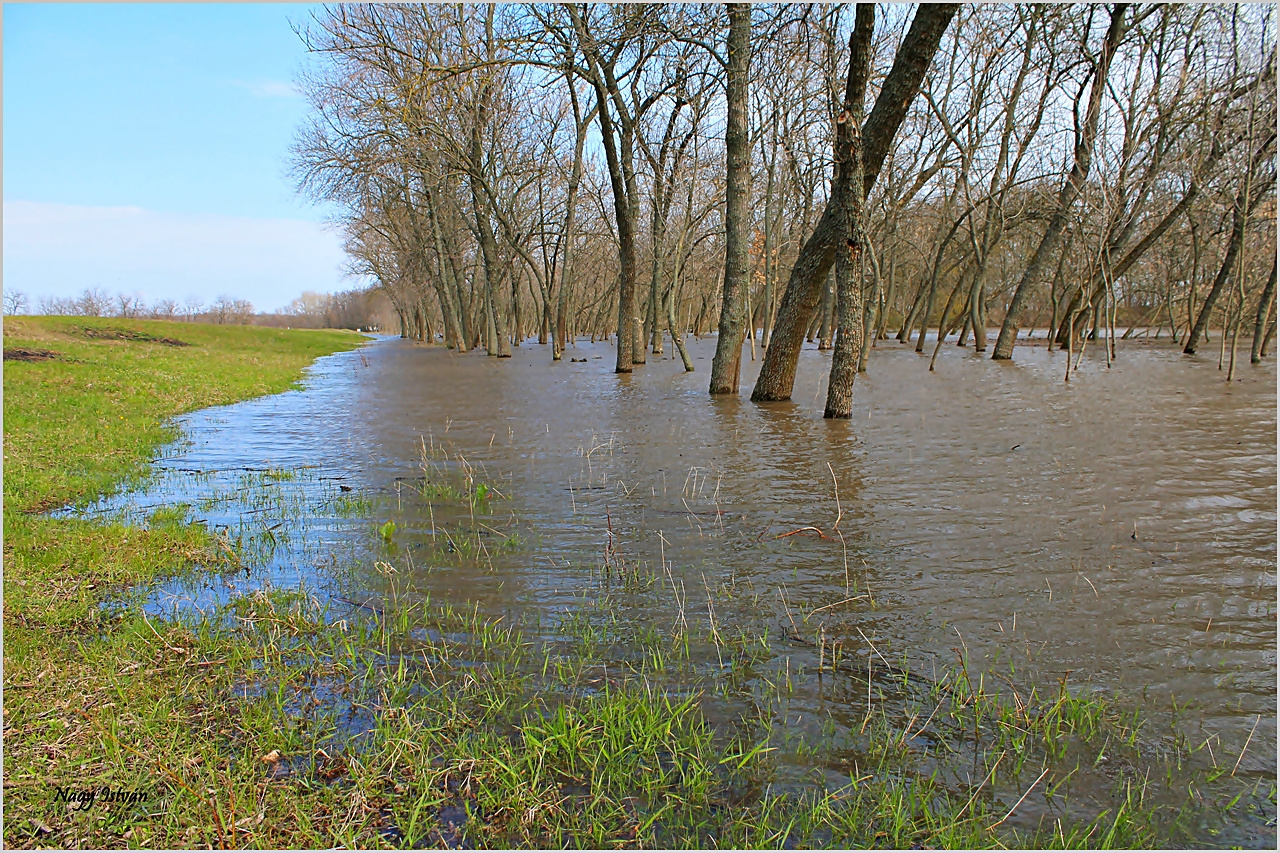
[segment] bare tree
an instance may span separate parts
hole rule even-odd
[[[87,288],[75,301],[75,313],[81,315],[95,317],[103,316],[109,313],[112,300],[105,290],[98,288]]]
[[[650,9],[641,6],[609,8],[607,22],[592,14],[592,8],[566,7],[586,63],[579,73],[595,88],[596,111],[613,194],[614,221],[617,232],[619,258],[617,348],[616,373],[630,373],[635,361],[635,294],[638,278],[637,237],[640,203],[635,156],[637,126],[650,106],[657,100],[658,93],[640,94],[639,80],[644,74],[646,64],[656,50],[657,42]],[[608,25],[607,35],[601,35],[600,28]]]
[[[23,291],[15,289],[5,288],[3,296],[4,315],[16,315],[25,313],[29,305],[29,300],[27,295]]]
[[[926,335],[984,349],[988,307],[1008,304],[1003,331],[1044,322],[1067,347],[1102,335],[1112,356],[1118,322],[1135,331],[1157,317],[1185,344],[1198,323],[1234,342],[1250,320],[1261,358],[1275,310],[1266,283],[1274,239],[1272,170],[1261,132],[1249,137],[1248,110],[1263,131],[1275,125],[1269,70],[1275,37],[1262,13],[1247,7],[953,7],[884,8],[870,39],[868,77],[874,103],[861,127],[862,179],[842,177],[839,122],[848,83],[843,46],[857,27],[856,9],[767,6],[752,11],[686,6],[354,6],[327,7],[303,34],[322,60],[302,83],[315,113],[296,148],[300,187],[337,205],[353,273],[373,282],[404,336],[465,350],[482,344],[494,355],[536,335],[557,360],[577,337],[618,340],[617,370],[625,372],[663,348],[663,328],[682,351],[682,336],[720,329],[709,389],[732,392],[758,325],[765,357],[752,399],[788,399],[802,343],[853,343],[859,370],[890,331],[923,352]],[[840,219],[848,185],[863,191],[857,229]],[[1251,161],[1258,160],[1237,230],[1232,212]],[[830,391],[845,392],[845,349]],[[1234,239],[1241,246],[1219,277]]]
[[[801,342],[840,241],[848,238],[841,228],[843,215],[836,200],[845,188],[836,182],[817,228],[805,243],[793,268],[778,314],[777,323],[752,396],[755,401],[785,400],[791,397]],[[920,6],[867,121],[862,128],[863,150],[862,192],[865,196],[874,183],[910,104],[914,99],[943,34],[958,8],[954,3]],[[846,172],[842,178],[847,182],[854,178]]]
[[[1035,252],[1027,266],[1010,302],[993,353],[993,358],[999,360],[1011,358],[1023,307],[1059,250],[1070,212],[1083,189],[1092,164],[1094,143],[1097,134],[1102,101],[1112,63],[1125,32],[1125,14],[1129,4],[1115,4],[1110,13],[1110,23],[1092,73],[1084,116],[1077,130],[1073,166],[1061,190],[1045,231]],[[1082,98],[1078,95],[1076,99],[1077,114]]]
[[[208,312],[213,322],[220,324],[246,324],[250,322],[254,312],[252,304],[246,300],[235,298],[227,294],[222,294],[216,298],[210,307]]]
[[[116,298],[115,315],[124,318],[132,318],[142,316],[146,311],[146,306],[142,297],[138,294],[129,294],[119,293]]]
[[[726,48],[727,111],[726,138],[725,264],[722,301],[716,351],[712,365],[709,391],[713,395],[738,393],[742,349],[748,321],[746,301],[750,284],[748,214],[751,191],[751,157],[747,110],[751,39],[751,10],[748,4],[730,4],[728,8],[729,26]]]

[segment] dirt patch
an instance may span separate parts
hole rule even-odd
[[[184,347],[191,345],[186,342],[172,338],[156,336],[142,331],[108,327],[82,327],[80,332],[87,339],[114,340],[159,343],[167,346]]]
[[[3,361],[10,361],[37,362],[61,358],[61,354],[56,351],[18,347],[3,349]]]

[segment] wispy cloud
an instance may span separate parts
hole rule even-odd
[[[224,292],[250,301],[267,310],[286,303],[304,290],[329,291],[354,286],[341,272],[345,257],[340,236],[320,223],[298,220],[162,213],[133,207],[90,207],[7,200],[4,204],[3,274],[5,284],[34,296],[74,296],[90,286],[125,292],[142,291],[148,299],[169,298],[180,300],[193,293],[209,299]]]

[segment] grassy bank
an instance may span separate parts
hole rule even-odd
[[[5,347],[57,355],[5,363],[5,843],[9,846],[260,847],[397,846],[588,847],[1130,847],[1175,844],[1198,817],[1196,795],[1174,795],[1190,776],[1169,770],[1201,757],[1102,698],[1022,685],[1012,672],[998,691],[964,660],[924,677],[893,657],[844,655],[801,615],[781,630],[764,591],[745,582],[706,587],[706,609],[672,576],[611,549],[603,565],[559,568],[582,602],[570,612],[526,622],[432,599],[423,572],[484,564],[498,548],[523,548],[519,533],[503,527],[504,500],[457,451],[423,444],[422,477],[391,497],[352,492],[333,497],[367,520],[369,557],[344,597],[309,589],[265,589],[233,598],[215,611],[146,619],[137,604],[148,580],[167,573],[224,571],[254,557],[164,512],[140,528],[43,517],[37,511],[94,497],[142,475],[170,414],[284,388],[315,355],[355,344],[354,336],[114,321],[20,320],[6,327]],[[440,532],[413,565],[389,516],[414,495],[436,508]],[[808,734],[792,726],[795,694],[815,682],[848,701],[848,718]],[[240,499],[281,520],[298,511],[288,493],[260,478],[237,484]],[[85,802],[86,792],[136,792],[123,802]]]
[[[166,420],[180,413],[286,390],[316,356],[359,346],[364,337],[346,332],[299,331],[110,319],[14,317],[4,322],[4,730],[5,842],[9,845],[127,844],[125,824],[116,834],[73,818],[67,802],[54,803],[58,787],[157,787],[157,765],[120,755],[109,743],[112,733],[130,740],[162,762],[182,752],[178,743],[198,734],[188,726],[193,708],[213,667],[195,665],[200,652],[180,656],[181,666],[156,655],[156,635],[135,609],[108,616],[101,602],[154,577],[227,561],[227,551],[201,526],[157,523],[145,529],[43,517],[42,511],[92,500],[144,477],[153,451],[176,435]]]

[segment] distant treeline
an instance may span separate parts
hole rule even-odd
[[[385,293],[377,288],[352,290],[334,294],[324,294],[308,291],[277,312],[256,314],[252,322],[257,325],[302,328],[336,328],[399,332],[395,311]]]
[[[173,299],[161,299],[149,304],[141,295],[120,293],[113,295],[100,288],[86,288],[81,295],[74,297],[43,297],[34,306],[23,291],[6,289],[4,295],[4,311],[5,315],[26,314],[161,319],[204,323],[307,328],[397,329],[395,312],[385,294],[373,289],[356,289],[335,294],[324,294],[308,291],[275,313],[257,312],[251,302],[224,294],[207,304],[199,296],[190,296],[180,305]]]

